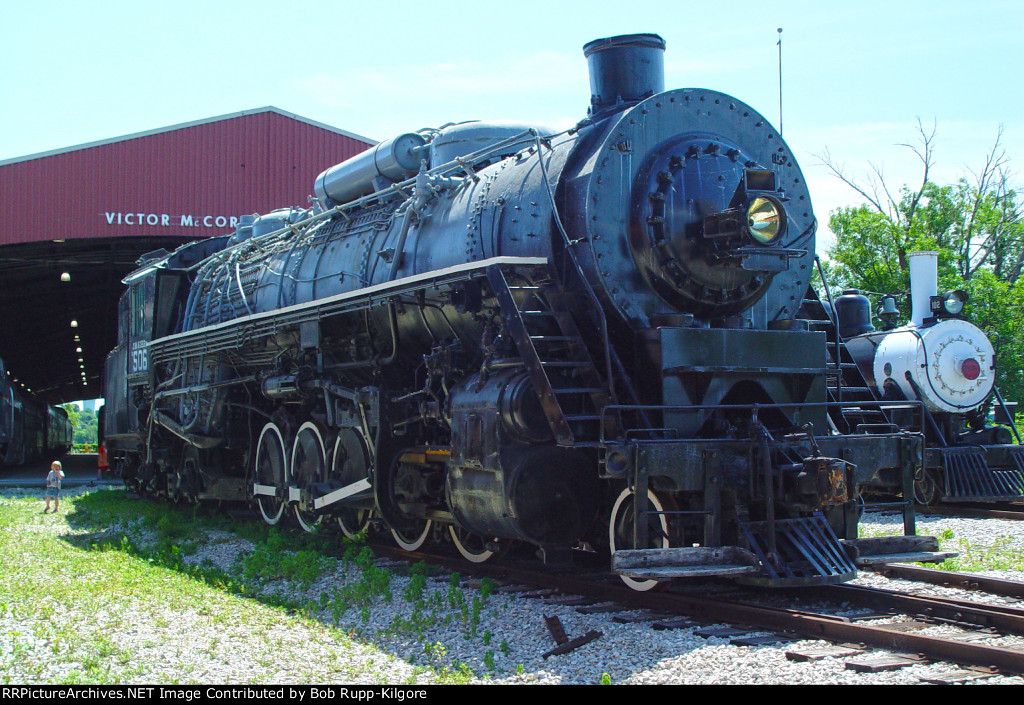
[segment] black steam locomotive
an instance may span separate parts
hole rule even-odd
[[[5,368],[4,363],[0,359],[0,466],[17,466],[47,458],[52,459],[63,455],[70,450],[72,443],[72,426],[64,409],[45,405],[31,397],[22,395],[16,388]]]
[[[591,69],[592,104],[587,119],[559,134],[528,125],[468,122],[398,136],[319,175],[314,209],[278,211],[245,223],[234,234],[151,255],[124,282],[119,343],[107,362],[105,435],[112,461],[134,488],[170,499],[251,500],[269,524],[291,514],[307,530],[329,523],[347,535],[383,527],[408,551],[443,537],[470,561],[485,561],[515,544],[532,546],[546,563],[568,563],[577,550],[609,551],[613,570],[637,590],[677,577],[719,574],[770,586],[845,581],[865,564],[942,558],[932,537],[915,537],[912,501],[901,501],[907,537],[857,539],[865,487],[892,488],[908,497],[925,452],[923,436],[882,426],[853,432],[851,419],[877,409],[879,403],[836,400],[840,362],[829,343],[835,332],[810,284],[817,226],[804,179],[788,146],[760,114],[731,96],[702,89],[663,90],[663,39],[645,34],[596,40],[583,47]]]

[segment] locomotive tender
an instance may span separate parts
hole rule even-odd
[[[637,590],[680,576],[721,575],[767,585],[818,584],[849,579],[860,565],[897,560],[942,560],[934,537],[915,537],[912,502],[902,502],[907,537],[856,539],[864,487],[889,486],[908,495],[924,451],[922,434],[899,431],[843,432],[849,408],[833,400],[828,336],[807,322],[816,224],[802,172],[780,135],[754,110],[730,96],[703,89],[664,90],[662,38],[643,34],[596,40],[583,47],[592,73],[589,117],[559,134],[524,124],[465,122],[398,136],[319,175],[311,210],[281,210],[245,223],[234,234],[151,255],[124,281],[119,344],[107,359],[105,435],[113,465],[139,490],[174,499],[248,500],[271,525],[291,513],[307,531],[329,522],[347,535],[382,526],[408,551],[445,537],[470,561],[486,561],[514,544],[533,546],[545,562],[564,565],[580,548],[611,552],[613,570]]]
[[[71,449],[73,432],[70,421],[64,409],[43,404],[18,392],[6,371],[4,363],[0,359],[0,466],[18,466],[47,457],[54,458],[64,455]]]

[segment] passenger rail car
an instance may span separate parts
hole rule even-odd
[[[580,549],[610,552],[613,570],[637,590],[686,575],[721,575],[768,585],[816,584],[848,580],[860,565],[897,560],[940,560],[933,537],[915,537],[912,503],[902,502],[907,537],[857,539],[864,487],[887,484],[908,491],[925,449],[921,433],[842,433],[835,426],[844,408],[830,393],[827,336],[802,319],[814,260],[815,221],[805,180],[788,146],[762,115],[731,96],[705,89],[664,89],[662,38],[646,34],[599,39],[586,45],[592,96],[587,118],[559,133],[532,125],[468,122],[400,135],[318,175],[312,209],[277,211],[241,225],[235,234],[151,255],[125,281],[119,344],[107,360],[105,436],[112,461],[138,490],[174,499],[250,500],[272,525],[290,514],[307,530],[329,522],[349,536],[380,526],[408,551],[443,537],[471,562],[488,560],[514,544],[532,546],[546,563],[566,563]]]
[[[72,443],[72,428],[66,412],[58,407],[47,406],[28,396],[23,395],[17,390],[7,374],[4,364],[0,360],[0,466],[18,466],[45,458],[52,459],[63,455],[70,450]]]

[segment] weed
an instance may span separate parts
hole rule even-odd
[[[1012,571],[1024,571],[1024,549],[1016,545],[1013,536],[998,536],[989,544],[973,544],[964,538],[957,539],[955,546],[943,546],[944,549],[956,550],[959,554],[934,567],[941,569],[958,572],[995,571],[1001,570]]]
[[[250,580],[270,581],[277,579],[283,579],[295,582],[301,587],[308,588],[319,575],[329,570],[333,563],[331,559],[312,550],[303,550],[295,551],[289,550],[292,542],[279,531],[268,533],[265,541],[257,544],[252,551],[242,559],[243,577]]]
[[[422,601],[424,592],[426,585],[426,577],[421,574],[413,574],[410,579],[408,584],[404,590],[403,595],[407,602],[418,603]]]

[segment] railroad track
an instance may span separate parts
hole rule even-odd
[[[597,572],[589,576],[560,574],[504,563],[468,564],[452,557],[425,553],[408,554],[387,546],[373,546],[376,553],[394,560],[422,560],[469,576],[488,577],[515,592],[590,613],[607,612],[614,621],[649,621],[653,629],[693,628],[698,635],[725,637],[742,646],[812,639],[832,642],[831,647],[788,651],[791,660],[814,660],[832,655],[845,658],[849,669],[866,672],[889,670],[923,662],[942,662],[950,664],[948,671],[934,678],[934,682],[962,682],[999,674],[1024,674],[1024,608],[849,585],[769,592],[730,587],[726,593],[716,596],[709,589],[689,590],[685,587],[640,594]],[[558,634],[558,625],[548,625],[558,643],[548,655],[562,653],[597,637],[588,634],[573,640]],[[837,607],[801,609],[792,605],[822,600]],[[873,610],[854,617],[842,615],[852,603]],[[871,649],[883,649],[889,654],[871,656]],[[934,634],[938,625],[946,632]]]
[[[831,656],[845,658],[848,669],[867,672],[893,669],[924,662],[951,664],[948,670],[928,682],[963,682],[989,676],[1024,674],[1024,608],[921,595],[917,593],[846,585],[783,591],[730,589],[717,597],[704,587],[694,590],[683,584],[668,590],[637,593],[607,574],[607,563],[594,560],[590,575],[577,572],[586,559],[577,563],[572,574],[537,569],[535,562],[500,561],[469,563],[457,556],[422,552],[410,553],[388,544],[370,543],[376,554],[390,562],[426,562],[466,576],[490,577],[507,591],[573,608],[586,613],[607,613],[613,621],[649,622],[652,629],[692,628],[698,636],[723,637],[738,645],[778,644],[805,639],[829,641],[829,647],[789,650],[786,655],[793,660],[815,660]],[[1024,597],[1024,583],[901,565],[884,567],[880,572],[891,577],[988,592],[1017,599]],[[840,609],[805,609],[793,606],[815,598],[836,604],[853,603],[872,608],[869,613],[846,617]],[[558,633],[559,624],[548,624],[556,644],[546,656],[568,651],[598,637],[589,634],[573,639]],[[946,627],[948,634],[923,633],[936,626]],[[870,655],[871,649],[884,649],[888,655]]]
[[[1024,583],[976,574],[946,571],[910,565],[894,564],[878,568],[875,572],[890,578],[902,579],[967,590],[977,590],[993,594],[1024,600]]]
[[[985,519],[1024,520],[1024,504],[1016,503],[999,503],[994,505],[976,504],[936,505],[938,506],[924,507],[918,506],[916,512],[920,515],[948,516]]]

